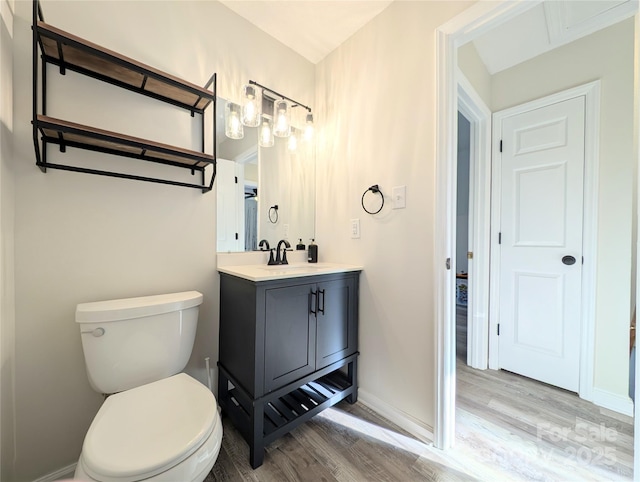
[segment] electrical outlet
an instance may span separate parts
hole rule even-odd
[[[284,239],[288,240],[289,238],[289,224],[285,224],[283,225],[284,235]]]
[[[406,186],[398,186],[393,188],[392,193],[392,200],[393,204],[392,208],[397,209],[406,208]]]
[[[360,220],[358,219],[351,219],[351,238],[355,239],[360,238]]]

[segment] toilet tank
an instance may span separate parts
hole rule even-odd
[[[116,393],[172,376],[182,371],[190,358],[195,337],[199,308],[203,298],[202,294],[196,291],[78,304],[76,311],[76,321],[79,325],[88,377],[93,389],[101,393]]]

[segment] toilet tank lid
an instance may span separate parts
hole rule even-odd
[[[158,295],[84,303],[78,304],[76,310],[76,323],[95,323],[124,320],[183,310],[200,305],[203,299],[203,295],[195,290],[184,292]]]

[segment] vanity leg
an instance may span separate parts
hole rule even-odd
[[[254,402],[253,411],[251,418],[251,423],[252,431],[250,447],[250,465],[254,470],[263,464],[265,451],[263,430],[264,420],[264,406],[262,402]]]
[[[353,361],[348,364],[347,371],[347,375],[350,382],[352,386],[352,394],[346,397],[347,403],[353,404],[357,402],[357,392],[358,388],[357,379],[357,357]]]

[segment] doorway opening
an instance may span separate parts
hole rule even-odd
[[[438,72],[437,161],[436,230],[446,234],[436,241],[436,265],[438,269],[436,282],[437,352],[437,406],[435,430],[435,443],[437,447],[446,448],[451,446],[455,437],[453,417],[455,409],[455,354],[455,329],[455,323],[448,322],[455,319],[453,302],[456,290],[455,269],[448,271],[446,260],[454,257],[455,247],[452,243],[455,238],[455,228],[450,221],[455,218],[455,164],[450,161],[455,158],[455,137],[457,130],[456,89],[457,47],[472,38],[517,15],[534,5],[523,2],[505,2],[497,6],[478,4],[437,30]],[[471,301],[475,298],[472,285],[469,289]],[[471,274],[470,283],[475,279]]]
[[[469,249],[470,197],[470,166],[471,122],[458,110],[457,157],[457,177],[456,244],[456,289],[455,293],[456,315],[456,354],[458,361],[468,364],[468,325],[469,277],[469,262],[472,255]]]

